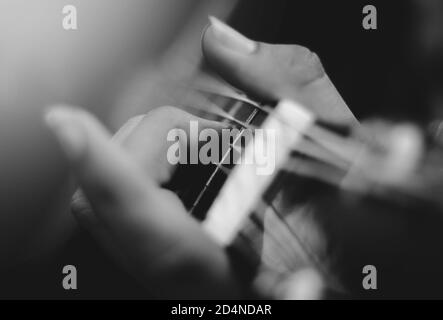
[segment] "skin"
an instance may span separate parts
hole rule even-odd
[[[102,118],[108,113],[111,103],[127,83],[128,72],[156,61],[159,56],[163,56],[170,43],[174,42],[190,19],[194,19],[194,14],[206,7],[206,1],[194,0],[131,0],[123,2],[116,0],[87,0],[30,2],[25,0],[1,0],[0,5],[0,36],[2,43],[0,58],[0,138],[2,177],[0,184],[0,267],[2,275],[9,275],[5,270],[26,264],[30,260],[44,261],[50,255],[55,255],[71,236],[76,223],[69,211],[70,188],[66,184],[66,168],[62,157],[51,137],[40,121],[43,108],[60,101],[82,105]],[[78,30],[64,30],[62,23],[65,16],[61,10],[67,5],[74,5],[77,10]]]
[[[178,197],[162,186],[171,178],[175,168],[166,161],[165,153],[168,146],[165,136],[169,130],[175,128],[188,128],[190,119],[199,120],[199,128],[209,127],[221,129],[221,124],[195,117],[172,107],[159,108],[145,115],[131,119],[121,128],[112,141],[110,133],[90,114],[80,109],[58,106],[49,110],[45,120],[59,141],[71,168],[82,189],[74,198],[72,209],[76,217],[123,266],[138,277],[158,297],[196,298],[233,298],[241,296],[243,292],[235,279],[226,253],[200,227],[197,221],[190,217]],[[304,101],[316,113],[331,121],[355,125],[356,121],[325,73],[317,56],[305,48],[294,45],[271,45],[257,42],[257,49],[249,54],[240,54],[223,47],[212,27],[208,27],[203,35],[202,44],[204,56],[209,65],[224,78],[250,95],[268,101],[288,98]],[[308,297],[318,296],[318,292],[305,292]],[[301,290],[289,290],[299,295]]]

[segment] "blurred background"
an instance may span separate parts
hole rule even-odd
[[[25,297],[143,297],[143,293],[133,281],[112,264],[76,225],[69,213],[68,202],[71,190],[65,164],[54,140],[42,125],[41,114],[46,106],[57,103],[69,103],[90,109],[114,131],[132,116],[168,102],[167,81],[186,76],[198,68],[201,55],[199,42],[209,14],[219,17],[252,39],[273,43],[294,43],[308,47],[319,55],[329,76],[350,108],[359,119],[380,116],[396,120],[409,120],[424,126],[432,119],[443,119],[443,2],[438,0],[355,1],[283,0],[79,0],[46,0],[42,1],[0,0],[0,298]],[[62,266],[73,263],[82,274],[82,293],[64,292],[60,286]],[[77,6],[78,30],[68,32],[62,28],[62,8],[69,4]],[[369,31],[362,28],[362,8],[367,4],[375,5],[378,13],[378,29]]]

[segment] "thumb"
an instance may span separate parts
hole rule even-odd
[[[264,102],[272,102],[282,99],[292,99],[303,103],[319,116],[326,120],[343,124],[351,124],[356,122],[355,118],[326,74],[318,56],[307,48],[297,45],[273,45],[254,41],[247,38],[214,17],[210,17],[210,25],[205,31],[202,38],[202,48],[204,56],[209,66],[226,80],[236,87],[246,92],[249,96]]]

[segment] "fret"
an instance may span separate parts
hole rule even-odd
[[[245,131],[245,127],[241,127],[238,135],[234,139],[229,148],[223,156],[218,164],[212,165],[212,172],[207,179],[203,186],[199,186],[200,190],[198,194],[194,199],[189,209],[191,214],[199,219],[203,219],[210,206],[216,197],[221,187],[225,182],[227,177],[222,167],[225,166],[230,169],[234,165],[227,165],[225,163],[232,164],[234,156],[236,144],[240,141],[242,136]],[[258,118],[260,111],[253,106],[244,101],[241,101],[227,97],[221,96],[214,94],[209,94],[208,98],[215,103],[220,103],[222,109],[226,110],[231,115],[237,119],[248,124],[252,123],[256,117]],[[263,119],[262,115],[259,119]]]

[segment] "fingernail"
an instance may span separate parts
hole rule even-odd
[[[247,38],[232,28],[213,16],[208,16],[215,36],[221,44],[225,46],[234,51],[244,54],[249,54],[255,51],[257,46],[256,42],[253,41]]]
[[[45,112],[44,119],[47,126],[54,134],[60,145],[68,158],[74,160],[78,158],[84,149],[86,140],[84,131],[82,126],[78,119],[76,112],[73,108],[65,106],[56,106],[50,108]]]

